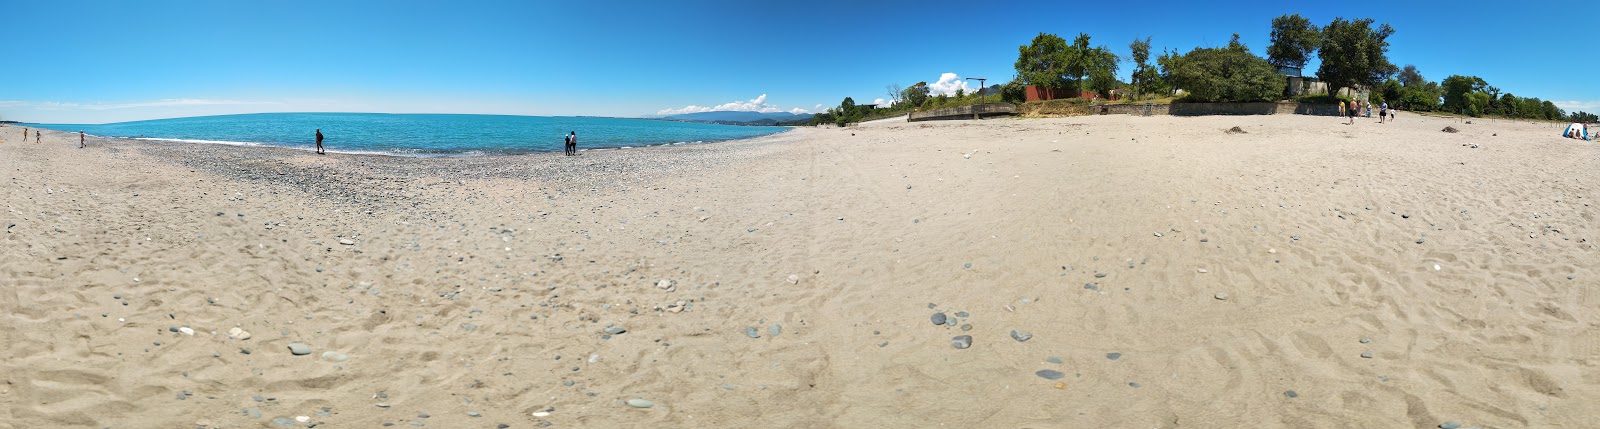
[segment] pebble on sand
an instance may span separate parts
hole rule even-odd
[[[654,406],[654,404],[652,401],[641,399],[630,399],[625,402],[630,406],[636,408],[650,408]]]
[[[1363,358],[1371,359],[1374,355],[1370,352],[1364,352],[1359,355]]]
[[[954,337],[950,340],[952,347],[959,349],[966,349],[970,347],[972,343],[972,337],[969,335],[962,335]]]
[[[341,245],[354,245],[355,243],[353,240],[349,239],[342,239],[344,238],[338,240]]]
[[[799,276],[795,274],[792,274],[787,277],[787,281],[792,284],[798,284],[799,280],[800,280]]]
[[[1120,358],[1122,356],[1121,353],[1113,352],[1106,355],[1107,359],[1112,360],[1116,360]]]
[[[768,333],[770,337],[776,337],[780,335],[782,331],[781,325],[777,324],[771,324],[768,329]]]
[[[293,355],[306,355],[311,354],[312,350],[311,346],[303,343],[291,343],[287,346]]]
[[[1214,295],[1214,299],[1221,300],[1228,300],[1229,296],[1227,293],[1223,292],[1219,292]]]
[[[754,339],[755,338],[760,338],[760,334],[758,329],[754,327],[747,327],[745,330],[745,334],[749,337]]]
[[[1012,338],[1019,342],[1025,342],[1032,338],[1033,335],[1029,332],[1023,331],[1012,330],[1010,334]]]
[[[942,312],[937,312],[930,316],[931,322],[935,325],[943,325],[947,322],[948,318],[946,314]]]
[[[1294,398],[1298,397],[1298,393],[1293,390],[1288,390],[1284,392],[1285,397]]]
[[[1064,377],[1064,373],[1054,370],[1044,369],[1046,370],[1042,370],[1036,371],[1036,375],[1042,378],[1050,380],[1056,380],[1060,379]]]
[[[1452,421],[1451,421],[1440,424],[1438,427],[1441,429],[1456,429],[1460,428],[1462,424],[1460,422]]]

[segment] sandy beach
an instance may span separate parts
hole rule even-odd
[[[1427,118],[1403,112],[1395,124],[1307,116],[1167,117],[1110,116],[913,123],[882,121],[845,129],[805,128],[757,139],[708,144],[520,156],[421,159],[94,138],[81,150],[75,134],[45,131],[43,143],[18,142],[19,128],[0,126],[0,169],[5,172],[1,285],[0,428],[446,427],[455,428],[883,427],[1016,428],[1430,428],[1450,421],[1477,428],[1592,427],[1600,423],[1600,305],[1600,145],[1558,138],[1560,127],[1545,123]]]

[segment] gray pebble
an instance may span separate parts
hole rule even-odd
[[[1013,339],[1019,342],[1025,342],[1032,338],[1033,335],[1030,332],[1013,330],[1009,333]]]
[[[1227,293],[1223,292],[1219,292],[1214,295],[1214,298],[1218,300],[1228,300],[1229,296]]]
[[[468,417],[481,417],[481,414],[477,412],[471,411],[467,412]]]
[[[1365,344],[1365,343],[1369,343],[1371,342],[1370,338],[1369,338],[1364,337],[1359,339],[1359,342]]]
[[[296,421],[290,418],[282,417],[272,419],[272,424],[279,426],[293,426],[298,425]]]
[[[180,327],[176,326],[169,326],[168,330],[175,333],[180,331]]]
[[[1295,391],[1291,390],[1288,390],[1284,392],[1285,396],[1289,397],[1290,398],[1294,398],[1298,397],[1298,395]]]
[[[1097,285],[1093,283],[1087,283],[1082,287],[1085,289],[1098,291],[1099,289],[1098,285]]]
[[[965,263],[964,266],[964,268],[970,269],[972,266],[972,264],[970,263]]]
[[[425,418],[423,419],[429,418],[432,416],[426,413],[420,413],[416,416],[419,418]]]
[[[1107,276],[1107,274],[1103,273],[1097,273],[1093,276],[1096,278],[1103,278]]]
[[[748,327],[745,329],[745,333],[748,337],[753,338],[760,338],[759,330],[754,327]]]
[[[507,424],[500,423],[502,424],[497,424],[497,429],[508,429],[510,426]]]
[[[964,324],[959,327],[963,331],[969,331],[972,329],[972,325],[968,324]]]
[[[1120,358],[1122,356],[1121,353],[1114,352],[1106,354],[1106,358],[1110,360],[1116,360]]]
[[[1128,385],[1133,388],[1140,388],[1141,386],[1139,383],[1135,382],[1128,382]]]
[[[563,385],[569,387],[575,385],[575,381],[569,380],[564,382],[563,381]]]
[[[628,331],[624,328],[616,326],[612,326],[604,329],[603,332],[609,335],[615,335],[622,334]]]
[[[768,333],[770,337],[776,337],[780,335],[782,331],[781,325],[777,324],[771,324],[768,329]]]
[[[1438,427],[1441,429],[1456,429],[1460,428],[1462,424],[1459,422],[1454,421],[1450,421],[1439,425]]]
[[[641,399],[630,399],[625,402],[630,406],[636,408],[649,408],[653,407],[654,403],[652,401]]]
[[[1403,214],[1400,216],[1404,219],[1409,219],[1409,214]]]
[[[1063,362],[1062,358],[1061,358],[1057,356],[1046,357],[1046,361],[1051,363],[1058,364],[1062,364]]]
[[[947,322],[948,316],[942,312],[938,312],[933,314],[930,318],[931,322],[935,325],[942,325]]]
[[[964,311],[959,311],[954,314],[958,317],[963,317],[961,318],[969,317],[969,313]]]
[[[307,355],[311,353],[313,349],[309,345],[302,343],[291,343],[287,345],[289,349],[293,355]]]
[[[1055,380],[1060,379],[1064,377],[1064,373],[1058,371],[1046,369],[1044,370],[1040,370],[1035,373],[1038,376],[1050,380]]]
[[[886,341],[882,341],[879,343],[879,347],[882,348],[886,347],[889,343],[889,342],[885,340]]]
[[[970,347],[972,343],[972,337],[969,335],[962,335],[951,338],[950,342],[953,347],[957,349],[966,349]]]
[[[1368,359],[1373,358],[1373,353],[1369,352],[1364,352],[1359,355],[1363,358],[1367,358]]]

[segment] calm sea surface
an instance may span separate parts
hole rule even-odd
[[[314,132],[320,128],[325,137],[324,144],[329,152],[370,153],[407,156],[467,156],[562,151],[563,135],[577,131],[580,149],[611,148],[718,141],[756,137],[786,131],[787,127],[737,126],[620,118],[431,114],[305,113],[270,113],[165,119],[94,125],[64,124],[24,124],[31,126],[70,132],[84,131],[90,135],[199,143],[286,147],[306,149],[314,148]]]

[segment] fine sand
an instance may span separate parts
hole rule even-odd
[[[1395,124],[1292,115],[1184,118],[1112,116],[915,123],[888,121],[844,129],[805,129],[738,142],[511,157],[415,159],[93,138],[80,150],[75,134],[45,132],[45,143],[19,143],[20,129],[0,126],[4,237],[0,241],[0,428],[274,428],[304,415],[316,427],[573,428],[929,428],[1427,428],[1453,421],[1480,428],[1600,426],[1600,206],[1600,145],[1561,139],[1556,125],[1401,116]],[[310,355],[292,355],[289,343],[309,344]],[[951,347],[958,335],[971,335],[970,349]],[[935,327],[936,311],[954,322]]]

